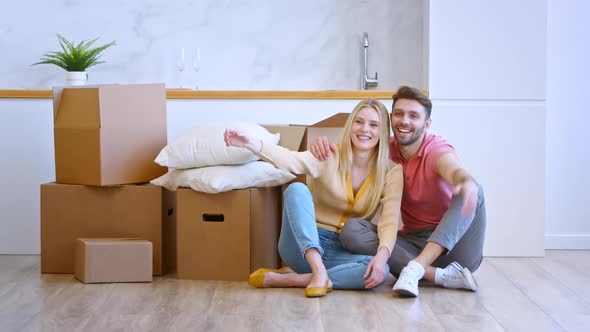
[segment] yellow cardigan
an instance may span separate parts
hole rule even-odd
[[[315,158],[309,151],[303,152],[297,152],[289,150],[277,145],[263,144],[262,149],[257,155],[262,159],[273,164],[278,168],[296,174],[306,174],[311,176],[313,180],[310,186],[312,193],[315,209],[317,227],[338,233],[348,219],[361,217],[367,203],[367,198],[364,194],[368,186],[372,184],[372,179],[367,178],[355,196],[352,189],[352,184],[349,175],[347,181],[342,181],[338,171],[339,160],[338,152],[331,154],[331,158],[326,161],[321,161]],[[378,229],[379,247],[385,246],[391,255],[396,239],[400,217],[400,209],[403,186],[403,173],[401,165],[390,162],[390,168],[387,174],[385,186],[381,200],[382,212],[378,222]],[[372,216],[376,211],[371,212]]]

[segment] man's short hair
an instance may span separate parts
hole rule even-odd
[[[392,108],[392,113],[395,106],[396,101],[400,99],[405,99],[414,100],[424,106],[426,113],[426,119],[430,118],[432,108],[432,104],[431,100],[427,97],[418,89],[406,86],[401,86],[392,97],[393,101]]]

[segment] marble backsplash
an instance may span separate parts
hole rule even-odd
[[[0,14],[0,89],[48,89],[55,85],[64,85],[65,71],[52,65],[30,66],[48,51],[58,50],[57,32],[71,40],[80,41],[99,37],[97,45],[115,40],[118,45],[106,50],[102,58],[106,63],[90,68],[88,84],[165,82],[168,88],[199,86],[202,90],[359,90],[362,65],[362,32],[368,32],[370,41],[368,66],[370,75],[379,74],[379,89],[393,89],[404,83],[425,89],[424,70],[424,0],[201,0],[108,0],[89,2],[81,0],[22,0],[5,3]],[[176,65],[180,47],[185,47],[186,69],[180,74]],[[198,47],[201,54],[200,70],[195,73],[190,62]]]

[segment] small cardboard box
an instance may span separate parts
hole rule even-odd
[[[152,243],[149,241],[135,238],[131,239],[120,238],[102,239],[95,238],[93,239],[79,239],[76,241],[75,258],[75,277],[83,283],[133,282],[152,282]]]
[[[164,174],[168,170],[154,162],[155,157],[167,143],[166,103],[165,84],[145,84],[123,85],[107,85],[80,87],[53,88],[54,108],[54,134],[56,183],[94,185],[98,186],[147,182]]]
[[[175,217],[174,202],[171,193],[158,186],[150,185],[129,185],[102,187],[50,183],[41,185],[41,273],[74,273],[74,261],[76,238],[142,238],[153,243],[153,275],[161,275],[173,268],[175,247],[174,226]]]
[[[279,268],[278,237],[280,232],[281,200],[280,186],[271,188],[256,188],[236,190],[215,194],[197,192],[191,189],[180,188],[176,191],[177,241],[177,277],[181,279],[220,280],[233,280],[242,281],[247,280],[250,273],[260,267]]]

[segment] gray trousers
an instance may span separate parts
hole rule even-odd
[[[471,215],[463,216],[460,211],[463,201],[463,197],[457,195],[452,198],[449,208],[443,216],[438,226],[414,231],[407,234],[399,234],[388,262],[391,273],[397,277],[410,260],[416,258],[428,242],[434,242],[445,248],[446,252],[434,261],[432,265],[436,267],[445,267],[455,261],[473,272],[481,265],[486,222],[485,201],[482,187],[478,185],[479,190],[477,207]],[[349,219],[341,229],[340,238],[343,246],[349,251],[356,254],[375,255],[379,244],[377,232],[377,226],[363,219]]]

